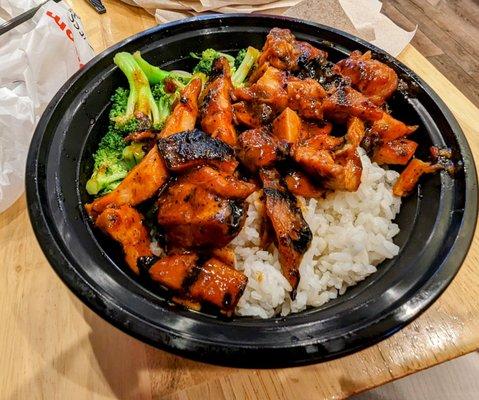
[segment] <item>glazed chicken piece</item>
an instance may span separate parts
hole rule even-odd
[[[233,105],[233,110],[235,122],[238,125],[243,125],[247,127],[252,128],[260,127],[269,123],[273,116],[273,112],[272,108],[268,105],[263,103],[249,103],[242,101]]]
[[[283,153],[280,148],[280,145],[275,137],[271,136],[266,128],[249,129],[242,133],[239,138],[239,147],[238,156],[244,166],[252,172],[256,171],[260,168],[269,166],[273,164],[281,158]]]
[[[198,97],[202,88],[202,82],[200,78],[195,78],[183,89],[180,95],[180,98],[166,122],[159,136],[162,138],[166,138],[176,133],[187,131],[194,129],[198,113]]]
[[[104,210],[95,221],[95,225],[112,238],[120,243],[124,252],[126,262],[132,271],[137,274],[139,273],[137,262],[139,257],[147,257],[152,255],[150,248],[150,239],[147,231],[143,224],[141,214],[135,209],[128,205],[123,205],[119,207],[111,207]]]
[[[327,135],[317,135],[305,140],[295,149],[294,158],[303,169],[310,174],[320,179],[324,187],[335,190],[356,191],[360,184],[361,180],[362,166],[360,158],[357,152],[357,148],[364,135],[364,124],[359,118],[350,118],[348,125],[348,131],[344,139]]]
[[[273,122],[272,127],[272,132],[275,137],[279,140],[284,142],[290,145],[294,145],[300,141],[301,137],[302,122],[301,120],[296,112],[287,107]]]
[[[308,173],[318,178],[330,176],[335,165],[334,150],[343,145],[345,139],[327,135],[317,135],[303,141],[295,148],[293,156],[296,162]]]
[[[326,92],[324,89],[316,80],[309,78],[302,80],[291,76],[288,80],[287,84],[288,106],[297,112],[301,117],[309,119],[319,120],[323,119],[322,101],[326,96]]]
[[[318,65],[324,63],[328,57],[328,53],[313,46],[307,42],[295,40],[294,46],[299,55],[297,61],[297,70],[300,70],[309,65],[314,64]]]
[[[91,203],[85,205],[86,211],[93,220],[108,207],[113,206],[121,206],[126,204],[134,206],[141,203],[155,195],[167,180],[169,175],[165,164],[156,146],[154,146],[138,165],[132,169],[118,187],[111,192],[95,200]]]
[[[236,88],[234,91],[234,97],[239,100],[247,101],[257,103],[264,103],[272,107],[275,111],[280,112],[287,106],[288,100],[288,94],[286,89],[287,85],[287,77],[285,72],[273,67],[268,67],[263,75],[253,84],[249,86]]]
[[[161,155],[162,155],[169,170],[177,173],[181,173],[197,166],[206,164],[217,168],[222,171],[232,174],[238,165],[232,148],[219,139],[214,138],[199,130],[192,130],[194,131],[183,132],[175,134],[165,139],[160,139],[158,143],[158,148]]]
[[[305,121],[302,121],[301,126],[301,130],[300,137],[306,139],[318,135],[327,135],[331,134],[333,126],[331,122],[322,122],[321,124],[313,123]]]
[[[365,126],[364,122],[360,119],[356,117],[352,117],[348,120],[347,127],[347,132],[345,136],[345,144],[342,148],[335,152],[335,159],[343,157],[348,157],[355,153],[357,149],[361,143],[365,135]]]
[[[208,166],[202,166],[191,171],[186,175],[181,178],[181,181],[187,181],[192,182],[201,187],[224,198],[241,200],[246,198],[256,190],[256,185],[252,183],[240,180],[231,175]]]
[[[296,68],[299,55],[298,49],[294,47],[295,37],[288,29],[272,28],[268,34],[259,59],[258,60],[258,67],[264,64],[268,64],[282,70],[292,70]]]
[[[134,132],[126,136],[124,139],[127,142],[139,142],[148,141],[156,138],[156,134],[153,132],[149,130],[143,130],[145,131],[140,131]]]
[[[377,135],[381,141],[386,142],[394,140],[411,134],[417,130],[418,126],[409,126],[398,120],[394,118],[389,114],[383,111],[381,118],[375,121],[371,127],[371,132]]]
[[[413,191],[417,184],[420,178],[424,174],[433,173],[443,168],[440,165],[422,161],[421,159],[413,158],[406,167],[401,173],[398,179],[393,187],[393,194],[397,196],[403,197],[409,195]]]
[[[231,81],[231,75],[229,63],[223,56],[215,60],[212,70],[212,74],[205,90],[205,94],[201,110],[201,126],[203,130],[214,138],[218,138],[229,145],[235,147],[237,142],[236,131],[233,125],[233,114],[230,97],[233,89]]]
[[[225,264],[221,261],[215,258],[210,258],[205,262],[201,263],[197,254],[193,253],[167,256],[153,263],[149,269],[148,272],[151,279],[186,298],[196,301],[208,303],[218,308],[227,315],[232,314],[246,286],[248,279],[244,274]]]
[[[315,59],[326,59],[327,53],[318,49],[306,42],[297,41],[292,33],[288,29],[272,28],[268,35],[260,57],[258,61],[258,65],[269,64],[281,70],[293,71],[297,71],[305,64]]]
[[[278,171],[274,169],[262,169],[260,172],[260,178],[262,182],[265,201],[266,214],[271,222],[275,236],[275,242],[278,249],[280,262],[283,274],[290,284],[292,288],[291,297],[294,299],[300,276],[299,271],[299,266],[303,255],[309,247],[312,238],[312,234],[310,229],[303,217],[295,198],[282,183],[280,175]]]
[[[339,61],[334,67],[332,71],[350,79],[352,86],[356,88],[363,94],[369,98],[375,104],[380,106],[388,99],[397,88],[398,84],[398,78],[396,72],[391,68],[382,62],[372,59],[370,50],[363,54],[356,50],[351,53],[349,58]]]
[[[216,248],[211,251],[211,255],[215,258],[231,268],[235,268],[236,262],[236,257],[235,252],[233,248],[229,246],[226,246],[222,248]]]
[[[374,152],[372,159],[372,161],[379,164],[400,165],[406,165],[410,160],[413,156],[418,146],[416,142],[404,138],[400,138],[389,142],[384,143],[377,147]]]
[[[286,173],[284,180],[288,189],[293,195],[297,196],[301,196],[305,198],[320,198],[325,194],[326,190],[318,185],[310,179],[307,175],[300,171],[296,170],[291,170]]]
[[[224,247],[238,234],[244,223],[246,216],[242,202],[223,198],[198,185],[187,176],[183,176],[169,186],[159,198],[157,219],[158,223],[165,234],[167,246],[175,248],[206,248]]]
[[[263,75],[252,86],[237,88],[234,92],[234,96],[239,100],[256,103],[263,103],[269,105],[274,111],[278,113],[284,110],[287,106],[295,111],[302,117],[321,120],[323,116],[321,103],[327,94],[321,85],[313,79],[308,78],[303,80],[293,77],[288,77],[284,72],[273,67],[268,67]]]
[[[383,111],[362,94],[349,86],[339,85],[330,96],[324,99],[322,104],[324,115],[338,122],[345,122],[350,116],[354,116],[369,121],[379,120],[383,115]]]

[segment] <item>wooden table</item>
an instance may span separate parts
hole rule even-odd
[[[49,266],[36,241],[28,220],[25,198],[23,197],[0,217],[0,398],[9,400],[26,399],[175,399],[339,399],[415,372],[472,351],[479,347],[479,238],[477,231],[471,250],[459,273],[450,286],[435,304],[411,324],[390,338],[361,352],[336,360],[311,366],[273,370],[245,370],[213,366],[187,360],[145,345],[114,328],[83,306],[60,281]],[[113,1],[103,0],[109,12],[99,17],[83,0],[72,0],[73,6],[83,19],[88,36],[97,52],[128,36],[154,25],[154,19],[144,12]],[[427,81],[447,103],[462,126],[476,157],[476,164],[479,159],[479,111],[415,49],[410,46],[398,57]]]

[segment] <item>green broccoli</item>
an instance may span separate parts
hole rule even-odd
[[[166,71],[156,66],[152,65],[142,58],[140,51],[136,51],[133,55],[134,59],[143,71],[152,85],[163,83],[167,79],[171,79],[176,85],[180,89],[186,85],[190,80],[193,75],[185,71]]]
[[[246,55],[247,49],[245,48],[240,50],[235,58],[234,64],[235,70],[237,70],[243,61]]]
[[[160,124],[163,125],[170,114],[172,110],[172,106],[175,101],[179,98],[180,89],[178,88],[172,93],[166,92],[165,88],[164,83],[160,83],[152,86],[152,93],[154,98],[157,103],[160,115]]]
[[[141,124],[139,122],[136,118],[132,118],[127,122],[122,124],[118,124],[114,121],[121,118],[125,114],[127,106],[130,90],[120,87],[115,90],[115,92],[111,98],[112,105],[110,109],[109,116],[110,121],[114,124],[116,130],[124,136],[125,136],[140,129]]]
[[[193,70],[193,72],[201,72],[207,75],[210,75],[212,67],[215,60],[220,57],[225,57],[228,61],[233,72],[235,69],[235,65],[234,67],[235,59],[233,56],[218,51],[211,48],[204,50],[201,54],[201,56],[195,53],[190,53],[190,56],[200,60]]]
[[[234,87],[238,87],[243,85],[250,71],[256,63],[261,53],[260,51],[252,47],[248,47],[247,49],[244,49],[239,52],[235,60],[236,69],[232,75],[232,83]]]
[[[135,143],[127,146],[120,131],[116,130],[111,124],[107,132],[100,141],[98,149],[93,155],[94,165],[92,176],[86,183],[86,190],[91,195],[105,194],[116,188],[125,177],[130,170],[143,158],[144,154],[141,144]]]
[[[138,142],[134,142],[124,148],[122,152],[122,160],[126,163],[129,170],[131,169],[142,160],[145,155],[143,148],[144,143]]]
[[[117,91],[114,96],[113,102],[114,106],[110,114],[111,120],[115,123],[115,127],[123,132],[130,132],[136,130],[142,130],[152,128],[157,129],[161,129],[159,109],[152,94],[148,79],[145,74],[131,54],[124,52],[119,52],[114,57],[114,62],[122,71],[127,77],[129,84],[128,98],[125,105],[125,91]]]

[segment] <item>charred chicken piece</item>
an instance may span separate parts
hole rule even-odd
[[[400,165],[406,165],[410,160],[413,156],[418,146],[416,142],[404,138],[400,138],[389,142],[383,143],[375,149],[372,159],[372,161],[379,164]]]
[[[167,180],[169,175],[165,164],[156,146],[154,146],[138,165],[134,167],[116,189],[109,193],[95,200],[91,203],[85,205],[86,211],[93,220],[108,207],[113,206],[121,206],[126,204],[134,206],[141,203],[155,195]]]
[[[306,42],[297,40],[294,42],[294,46],[299,55],[297,61],[297,66],[296,70],[302,70],[307,68],[312,65],[320,65],[325,63],[328,56],[327,52],[319,49]]]
[[[260,127],[269,123],[270,123],[273,116],[273,112],[272,108],[268,105],[263,103],[249,103],[243,101],[233,104],[233,110],[235,122],[238,125],[243,125],[247,127],[252,128]]]
[[[166,122],[159,136],[162,138],[166,138],[176,133],[194,129],[198,113],[198,97],[202,88],[202,82],[200,78],[195,78],[184,88],[180,95],[180,98]]]
[[[232,314],[247,284],[247,277],[242,273],[234,269],[215,258],[210,258],[205,262],[201,262],[195,253],[185,254],[171,255],[157,261],[149,268],[148,272],[151,279],[187,298],[192,300],[210,304],[218,308],[227,315]]]
[[[165,139],[160,139],[158,145],[159,151],[163,157],[168,168],[176,173],[180,173],[197,166],[207,164],[215,167],[222,171],[232,174],[238,165],[238,163],[235,158],[233,149],[222,141],[216,138],[214,138],[199,130],[194,130],[175,134]]]
[[[301,196],[305,198],[319,198],[323,196],[326,192],[326,190],[318,185],[310,179],[307,175],[300,171],[295,170],[291,170],[286,173],[284,180],[288,189],[293,195],[297,196]]]
[[[269,64],[281,70],[292,70],[296,68],[299,55],[298,49],[294,47],[295,37],[288,29],[272,28],[267,36],[266,41],[263,47],[261,56],[258,60],[258,65]]]
[[[301,117],[309,119],[319,120],[323,119],[322,101],[326,96],[326,92],[324,89],[316,80],[309,78],[302,80],[291,76],[288,80],[287,84],[288,106],[297,112]]]
[[[303,141],[296,147],[293,154],[296,161],[306,172],[318,178],[324,177],[328,177],[332,174],[335,167],[334,150],[343,145],[345,139],[327,135],[317,135]]]
[[[409,195],[413,191],[417,184],[420,178],[424,174],[433,173],[443,168],[440,165],[422,161],[421,159],[413,158],[406,167],[401,173],[398,179],[393,187],[393,194],[397,196],[403,197]]]
[[[323,101],[322,105],[324,114],[335,121],[340,122],[346,122],[350,116],[354,116],[369,121],[379,120],[383,116],[383,111],[370,100],[362,94],[349,86],[340,85],[335,88],[332,94]]]
[[[223,198],[198,185],[187,176],[179,178],[177,182],[172,183],[159,198],[157,220],[165,236],[168,247],[191,248],[207,248],[224,247],[237,235],[243,226],[246,216],[243,203],[233,200]]]
[[[268,67],[263,75],[252,86],[237,88],[234,92],[235,97],[240,100],[256,103],[263,103],[269,105],[277,113],[283,111],[287,106],[296,111],[302,117],[321,120],[323,116],[322,107],[321,108],[322,101],[326,96],[326,92],[318,82],[309,78],[303,80],[293,77],[287,77],[286,73],[273,67]]]
[[[327,53],[318,49],[306,42],[297,41],[292,33],[287,29],[273,28],[269,33],[262,51],[262,54],[258,61],[258,65],[269,64],[281,70],[296,71],[309,62],[316,59],[326,59]]]
[[[362,166],[360,158],[357,152],[357,147],[364,135],[364,124],[359,118],[350,118],[348,125],[348,131],[344,139],[327,135],[320,135],[314,136],[304,141],[295,149],[294,158],[305,171],[320,179],[323,186],[329,189],[351,191],[356,191],[360,184],[361,180]]]
[[[339,61],[332,71],[350,79],[352,86],[354,87],[371,100],[375,104],[380,106],[388,99],[397,88],[398,84],[398,78],[396,72],[391,68],[382,62],[372,59],[370,50],[363,54],[356,50],[351,53],[349,58]]]
[[[256,190],[256,185],[252,183],[240,180],[229,174],[217,170],[208,166],[203,166],[189,172],[180,178],[182,182],[186,181],[191,182],[224,198],[241,200],[245,199]]]
[[[100,214],[96,220],[95,225],[115,240],[121,244],[125,255],[126,262],[132,271],[137,274],[139,273],[137,262],[139,257],[147,257],[152,255],[150,248],[150,240],[148,232],[142,222],[142,215],[135,209],[128,205],[123,205],[118,208],[114,207],[107,208]]]
[[[335,159],[347,158],[351,156],[351,154],[356,153],[357,149],[361,143],[365,135],[365,126],[364,122],[360,119],[356,117],[352,117],[348,120],[347,127],[347,132],[345,136],[345,145],[334,153]]]
[[[239,138],[239,147],[238,156],[244,166],[252,172],[256,171],[260,168],[272,165],[279,159],[281,158],[283,152],[281,151],[279,142],[275,137],[271,136],[266,128],[249,129],[242,133]]]
[[[371,127],[371,132],[379,137],[381,141],[386,142],[394,140],[411,134],[417,130],[418,126],[409,126],[398,120],[392,117],[390,114],[383,112],[381,118],[375,121],[374,122]]]
[[[302,257],[308,248],[312,238],[312,234],[310,229],[303,217],[301,211],[298,206],[296,199],[287,189],[281,181],[281,177],[277,170],[273,169],[262,169],[260,172],[260,178],[263,184],[263,188],[265,199],[266,214],[271,222],[275,235],[275,242],[278,249],[280,262],[282,267],[283,274],[290,283],[292,288],[291,297],[294,299],[300,276],[299,267]]]
[[[218,138],[229,145],[235,147],[237,142],[236,131],[233,125],[233,114],[230,97],[233,89],[231,81],[231,75],[229,63],[223,56],[215,60],[212,70],[212,74],[205,90],[205,94],[201,109],[201,126],[203,130],[214,138]]]
[[[272,107],[277,112],[281,111],[288,105],[287,81],[287,77],[285,72],[273,67],[268,67],[263,75],[253,84],[249,86],[236,88],[234,91],[234,97],[239,100],[247,101],[257,103],[264,103]]]

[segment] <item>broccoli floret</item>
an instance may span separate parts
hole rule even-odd
[[[225,57],[228,61],[233,72],[235,69],[235,58],[231,55],[219,52],[211,48],[204,50],[201,54],[201,56],[195,53],[190,53],[190,56],[200,60],[193,70],[194,73],[199,72],[209,75],[211,72],[212,67],[215,60],[220,57]]]
[[[171,80],[175,83],[177,87],[181,88],[185,86],[190,80],[192,76],[191,74],[185,71],[166,71],[156,66],[152,65],[142,58],[141,54],[138,50],[137,52],[133,53],[133,57],[145,74],[150,84],[154,85],[162,83],[167,79]]]
[[[232,76],[232,83],[234,87],[238,87],[243,85],[250,71],[256,63],[261,53],[260,51],[252,47],[247,47],[249,48],[241,50],[235,60],[235,64],[239,63],[235,71]]]
[[[175,101],[179,98],[180,93],[180,89],[177,87],[175,91],[171,93],[166,92],[165,87],[163,83],[160,83],[153,86],[152,89],[153,97],[157,103],[160,115],[160,124],[163,125],[170,114],[172,110],[172,106]]]
[[[127,101],[125,106],[124,99],[125,93],[117,91],[114,96],[114,106],[118,101],[118,106],[115,106],[111,113],[112,119],[115,123],[115,127],[124,132],[129,132],[136,129],[148,129],[152,127],[155,129],[161,128],[159,121],[159,111],[152,94],[148,79],[145,74],[131,54],[124,52],[120,52],[115,55],[114,60],[115,64],[120,68],[127,78],[129,83],[129,89]]]
[[[126,176],[133,166],[137,164],[144,156],[144,152],[139,144],[135,143],[128,146],[124,140],[122,133],[110,125],[110,128],[100,142],[97,151],[93,154],[94,166],[92,176],[87,182],[86,187],[87,192],[91,195],[105,194],[114,189]]]
[[[129,90],[121,87],[118,87],[110,99],[112,103],[109,115],[110,120],[114,122],[119,118],[125,114],[127,106],[129,94]],[[133,118],[128,121],[124,123],[120,124],[115,124],[115,129],[124,136],[132,132],[138,131],[140,127],[140,122],[135,118]],[[140,121],[143,123],[145,121]]]

